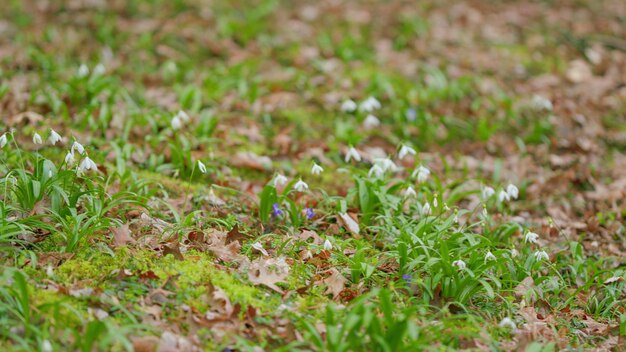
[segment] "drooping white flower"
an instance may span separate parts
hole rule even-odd
[[[385,171],[377,164],[374,164],[370,169],[368,173],[368,177],[370,177],[381,178],[384,174]]]
[[[482,189],[482,198],[485,200],[489,199],[491,197],[495,194],[495,190],[491,187],[487,186]]]
[[[352,158],[353,159],[358,162],[360,162],[362,159],[360,154],[354,147],[350,147],[345,157],[345,162],[349,162]]]
[[[367,129],[371,129],[375,128],[380,125],[380,120],[375,116],[371,114],[369,114],[365,119],[363,122],[363,126]]]
[[[398,170],[398,168],[396,164],[389,158],[378,158],[375,160],[375,164],[380,166],[381,169],[386,172],[386,171],[390,171],[394,172]]]
[[[189,116],[185,111],[181,110],[179,110],[176,116],[183,122],[186,123],[190,121],[190,117]]]
[[[41,348],[42,352],[53,352],[53,347],[50,341],[46,339],[45,338],[42,342]]]
[[[93,70],[93,74],[97,76],[104,74],[106,72],[106,68],[102,63],[98,63],[94,68]]]
[[[182,126],[183,123],[182,122],[181,118],[177,115],[171,119],[171,123],[170,124],[172,129],[175,130],[179,130]]]
[[[43,142],[42,137],[37,133],[36,132],[33,136],[33,140],[32,138],[34,144],[41,145]]]
[[[457,267],[460,270],[464,270],[466,267],[466,263],[462,260],[457,260],[453,262],[452,265]]]
[[[517,199],[519,194],[519,190],[515,185],[511,184],[510,183],[507,187],[506,191],[508,195],[511,199]]]
[[[416,155],[416,150],[410,147],[403,144],[400,149],[398,153],[398,157],[401,161],[403,159],[408,155]]]
[[[341,104],[341,111],[344,112],[354,112],[357,108],[357,103],[350,99],[346,100]]]
[[[540,250],[542,251],[536,251],[534,254],[536,260],[538,261],[545,260],[549,260],[549,256],[546,251]]]
[[[252,244],[251,247],[262,253],[265,256],[269,256],[269,253],[264,249],[262,244],[258,242],[256,242]]]
[[[375,98],[370,96],[367,99],[360,103],[359,108],[360,111],[369,112],[371,112],[382,107],[379,101]]]
[[[93,160],[91,160],[87,155],[80,164],[78,169],[80,173],[91,170],[96,171],[97,171],[97,166]]]
[[[535,109],[538,110],[552,111],[553,110],[553,106],[552,102],[548,99],[544,97],[539,95],[535,95],[532,99],[532,104]]]
[[[296,191],[301,192],[305,192],[309,187],[301,178],[293,187]]]
[[[79,78],[85,77],[89,75],[89,69],[87,65],[83,64],[82,63],[79,67],[79,68],[77,73]]]
[[[482,214],[484,218],[487,218],[488,216],[488,212],[486,206],[483,205],[483,207]]]
[[[530,231],[526,233],[525,238],[525,242],[535,243],[536,244],[539,237],[539,236],[537,233],[531,232]]]
[[[316,163],[314,163],[311,169],[311,173],[314,175],[318,175],[322,173],[324,170],[321,166]]]
[[[65,161],[66,165],[70,166],[74,164],[75,160],[74,154],[73,150],[68,151],[68,152],[65,157]]]
[[[510,196],[509,195],[506,191],[502,190],[498,193],[498,201],[501,202],[508,201],[510,200]]]
[[[62,138],[57,132],[52,129],[51,128],[50,133],[48,140],[50,144],[54,145],[58,142],[62,142]]]
[[[430,205],[427,201],[423,206],[422,209],[422,213],[425,215],[430,215],[432,212],[432,210]]]
[[[324,250],[331,251],[332,249],[332,244],[327,238],[324,242]]]
[[[507,327],[513,330],[516,330],[517,328],[516,324],[515,323],[511,318],[507,317],[504,317],[499,324],[499,327],[503,328]]]
[[[421,183],[425,182],[430,174],[431,173],[429,169],[421,165],[413,172],[412,177],[415,177],[419,183]]]
[[[488,261],[496,260],[496,258],[494,254],[490,251],[488,251],[485,256],[485,264]]]
[[[75,140],[71,147],[71,150],[72,154],[76,151],[81,155],[83,155],[85,152],[83,145],[76,141]]]
[[[197,161],[198,167],[201,173],[206,174],[207,171],[206,166],[202,161],[199,160]]]
[[[274,187],[276,187],[284,185],[288,182],[288,180],[285,176],[281,174],[277,174],[274,178],[273,183]]]
[[[433,207],[436,208],[438,207],[438,197],[436,194],[433,199]]]
[[[405,191],[404,194],[404,195],[406,198],[413,197],[413,198],[417,196],[417,194],[413,187],[412,186],[408,186]]]
[[[6,133],[5,133],[0,136],[0,148],[4,148],[4,146],[8,143],[8,139],[7,138]]]

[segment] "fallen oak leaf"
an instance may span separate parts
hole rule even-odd
[[[288,277],[290,268],[283,257],[276,259],[272,258],[268,259],[260,258],[250,263],[247,269],[250,282],[256,285],[264,285],[282,294],[283,290],[279,288],[276,284],[284,281]]]
[[[124,224],[117,228],[110,229],[113,235],[113,247],[118,248],[126,245],[129,243],[134,243],[135,241],[130,235],[130,230],[128,224]]]
[[[360,229],[359,225],[355,219],[353,219],[353,217],[346,213],[339,213],[339,218],[343,224],[343,225],[356,239],[360,238]]]
[[[250,236],[246,234],[239,231],[239,227],[238,224],[234,224],[236,225],[227,233],[225,241],[225,244],[228,244],[234,241],[238,241],[242,242],[244,240],[249,239]]]
[[[348,280],[335,268],[332,268],[328,271],[332,274],[320,281],[327,286],[326,294],[332,294],[334,299],[336,299],[344,289],[345,285]]]

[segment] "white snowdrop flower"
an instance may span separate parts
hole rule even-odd
[[[197,161],[198,167],[201,173],[206,174],[207,171],[206,166],[202,161],[199,160]]]
[[[354,147],[350,147],[345,157],[345,162],[349,162],[352,158],[353,159],[358,162],[360,162],[362,159],[360,154]]]
[[[459,219],[457,214],[454,215],[454,219],[453,219],[455,224],[458,224],[459,223]]]
[[[50,278],[52,278],[54,275],[54,273],[52,265],[48,264],[50,265],[47,265],[46,270],[46,275]]]
[[[252,244],[251,247],[262,253],[265,256],[269,256],[269,253],[264,249],[262,244],[258,242],[256,242]]]
[[[496,260],[496,258],[494,254],[490,251],[488,251],[485,256],[485,264],[488,261]]]
[[[447,204],[447,203],[444,202],[443,209],[445,212],[448,212],[450,209]]]
[[[436,208],[438,207],[438,198],[436,194],[435,197],[433,199],[433,207]]]
[[[83,172],[91,170],[96,171],[97,171],[97,166],[87,155],[80,164],[79,167],[79,172]]]
[[[539,95],[535,95],[532,99],[532,104],[535,109],[540,110],[551,111],[553,110],[553,106],[552,102],[548,99],[544,97]]]
[[[49,171],[48,169],[48,178],[51,178],[53,175],[51,168]]]
[[[285,176],[281,174],[277,174],[274,179],[273,182],[274,187],[276,187],[284,185],[288,182],[288,180]]]
[[[0,136],[0,148],[4,148],[4,146],[8,143],[8,139],[7,138],[6,133],[5,133]]]
[[[488,213],[487,208],[483,206],[483,208],[482,213],[483,217],[487,218],[488,217]]]
[[[36,132],[33,136],[33,140],[32,138],[34,144],[38,144],[39,145],[43,143],[42,137],[37,133]]]
[[[405,145],[402,145],[398,153],[398,157],[401,161],[403,159],[408,155],[416,155],[416,153],[415,149]]]
[[[518,256],[519,256],[519,251],[518,253],[517,249],[514,248],[510,250],[510,254],[512,258],[514,258]]]
[[[181,118],[177,115],[171,119],[171,123],[170,124],[172,129],[175,130],[179,130],[182,126],[182,122]]]
[[[181,110],[179,110],[176,116],[183,122],[186,123],[190,121],[190,117],[189,116],[185,111]]]
[[[53,352],[53,347],[50,341],[46,339],[42,341],[42,343],[41,348],[42,352]]]
[[[101,63],[100,63],[96,65],[93,70],[93,74],[98,76],[103,74],[107,71],[106,70],[105,66]]]
[[[509,195],[506,191],[503,190],[498,193],[498,201],[501,202],[508,201],[510,200],[510,196]]]
[[[305,182],[300,179],[293,187],[296,191],[303,192],[305,192],[310,187]]]
[[[430,174],[431,173],[429,169],[421,165],[413,172],[412,177],[415,177],[419,183],[421,183],[425,182]]]
[[[517,327],[515,323],[511,318],[507,317],[504,317],[499,324],[499,327],[503,328],[507,327],[513,330],[517,329]]]
[[[425,215],[430,215],[432,211],[431,208],[430,204],[427,202],[423,205],[422,209],[422,213]]]
[[[535,243],[536,244],[538,240],[539,236],[537,233],[531,232],[530,231],[526,233],[525,238],[525,242]]]
[[[332,245],[331,243],[327,238],[324,242],[324,246],[323,244],[324,250],[331,251],[332,249]]]
[[[380,120],[375,116],[371,114],[369,114],[365,119],[363,122],[363,126],[367,129],[371,129],[375,128],[380,125]]]
[[[398,168],[394,162],[389,158],[379,158],[375,160],[375,164],[380,166],[383,171],[396,171]]]
[[[350,99],[346,100],[341,104],[341,111],[344,112],[354,112],[357,108],[357,103]]]
[[[85,77],[89,75],[89,69],[87,65],[83,64],[82,63],[79,67],[77,74],[78,74],[78,77]]]
[[[71,149],[72,154],[76,151],[81,155],[83,155],[85,152],[83,145],[76,141],[72,144]]]
[[[54,145],[58,142],[62,142],[62,138],[57,132],[52,129],[50,131],[50,135],[48,139],[49,143],[53,145]]]
[[[370,169],[368,173],[368,177],[373,177],[380,178],[384,175],[384,171],[378,164],[374,164]]]
[[[511,184],[510,183],[507,187],[506,191],[508,195],[511,199],[517,199],[519,194],[519,190],[515,185]]]
[[[453,262],[452,265],[457,267],[460,270],[464,270],[466,267],[466,263],[462,260],[457,260]]]
[[[324,170],[321,166],[316,163],[314,163],[311,169],[311,174],[316,175],[317,175],[321,174]]]
[[[65,159],[65,161],[66,165],[70,166],[74,164],[75,160],[73,151],[71,150],[66,154]]]
[[[417,196],[417,194],[413,187],[412,186],[408,186],[404,193],[404,195],[406,198],[413,197],[413,198]]]
[[[542,251],[536,251],[534,254],[536,260],[538,261],[545,260],[549,260],[549,256],[546,251],[540,250]]]
[[[487,186],[482,189],[482,198],[486,200],[493,196],[495,194],[495,190],[491,187]]]
[[[382,107],[380,103],[376,98],[372,97],[368,97],[367,99],[360,103],[359,108],[360,111],[369,112],[371,112]]]

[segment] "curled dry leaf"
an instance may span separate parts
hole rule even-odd
[[[126,245],[129,243],[134,243],[135,241],[130,235],[129,224],[124,224],[117,228],[110,229],[113,235],[113,244],[114,248],[118,248]]]
[[[264,285],[282,294],[283,292],[276,284],[284,281],[288,277],[290,268],[283,257],[277,259],[273,258],[268,259],[260,258],[250,263],[248,267],[248,277],[251,282],[256,285]]]
[[[355,219],[353,219],[353,217],[346,213],[339,213],[339,218],[343,224],[343,225],[351,234],[357,238],[359,238],[360,229],[359,225]]]
[[[327,286],[327,290],[326,290],[325,294],[332,294],[334,299],[336,299],[344,289],[345,285],[348,280],[335,268],[332,268],[328,271],[332,274],[320,282]]]

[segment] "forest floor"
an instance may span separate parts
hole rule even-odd
[[[379,1],[73,0],[61,1],[9,0],[0,11],[0,349],[12,351],[263,351],[582,350],[626,350],[626,1],[534,1],[465,0]]]

